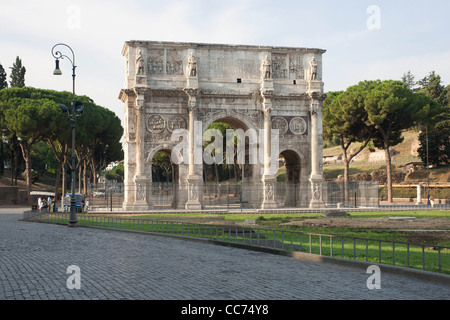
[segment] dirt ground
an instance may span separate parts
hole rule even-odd
[[[380,231],[397,231],[404,232],[404,241],[415,243],[420,243],[435,244],[450,241],[450,219],[440,218],[425,218],[405,220],[384,218],[376,219],[342,218],[317,218],[286,223],[286,225],[300,225],[312,227],[324,228],[343,227],[356,229],[361,228],[365,230],[373,228]]]
[[[407,219],[404,218],[400,219],[392,219],[386,218],[374,219],[344,218],[335,217],[333,218],[321,218],[309,219],[290,222],[285,225],[299,225],[317,227],[342,227],[365,228],[374,227],[372,228],[401,229],[432,230],[446,230],[450,233],[450,219],[440,218],[427,218],[413,219],[415,218]]]

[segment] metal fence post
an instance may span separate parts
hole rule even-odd
[[[392,245],[393,253],[392,251],[393,261],[393,265],[395,265],[395,242],[393,242]]]
[[[356,238],[353,238],[353,259],[356,260]]]
[[[422,246],[422,258],[423,270],[425,270],[425,254],[424,250],[425,246],[423,244]]]
[[[442,272],[441,269],[441,247],[438,247],[438,262],[439,270],[440,274]]]
[[[366,263],[368,260],[368,240],[366,240]]]
[[[379,263],[381,263],[381,241],[379,241]]]
[[[333,238],[334,237],[330,236],[330,257],[333,257]]]
[[[322,253],[322,237],[323,236],[319,235],[319,254],[321,257]]]

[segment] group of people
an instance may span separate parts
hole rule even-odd
[[[37,209],[39,210],[44,209],[48,209],[49,212],[53,212],[54,204],[54,198],[50,197],[47,198],[47,199],[39,197],[38,200],[38,205]]]

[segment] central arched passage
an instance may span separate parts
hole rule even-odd
[[[172,148],[168,145],[160,145],[149,152],[147,160],[147,175],[149,178],[149,193],[151,204],[157,208],[177,208],[180,204],[179,193],[180,167],[177,163],[176,159],[171,158],[178,155],[176,154],[172,154]]]
[[[259,199],[258,195],[260,184],[258,177],[258,133],[252,126],[251,122],[243,117],[242,119],[228,114],[221,113],[203,122],[204,141],[204,150],[215,154],[213,158],[208,164],[203,158],[203,174],[204,186],[203,199],[205,208],[222,207],[226,206],[231,207],[241,206],[246,207],[257,207]],[[221,133],[222,141],[217,144],[222,146],[221,150],[217,150],[205,149],[216,140],[207,133],[209,129],[217,130]],[[217,152],[220,156],[215,156]]]

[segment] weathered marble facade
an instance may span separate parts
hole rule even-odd
[[[196,121],[201,121],[200,135],[214,122],[224,122],[236,129],[253,130],[265,129],[263,137],[256,144],[264,151],[264,163],[246,163],[243,184],[261,184],[261,194],[249,196],[251,205],[260,208],[273,208],[277,206],[274,195],[276,176],[268,168],[272,140],[269,129],[279,129],[279,153],[285,158],[288,182],[309,183],[311,187],[309,194],[300,196],[307,197],[311,207],[322,206],[322,102],[324,98],[322,76],[322,56],[325,51],[320,49],[208,44],[137,41],[129,41],[124,44],[122,55],[126,58],[126,84],[118,96],[124,102],[125,124],[125,199],[123,205],[125,210],[147,210],[153,208],[150,194],[152,157],[159,151],[171,153],[178,141],[171,141],[172,133],[177,129],[187,129],[190,133],[194,132]],[[202,164],[195,164],[195,145],[194,133],[189,135],[189,164],[182,163],[177,166],[176,179],[180,188],[173,207],[191,209],[202,209]],[[246,150],[252,150],[253,145],[247,145]],[[183,157],[172,153],[172,157]],[[247,162],[251,155],[246,153]]]

